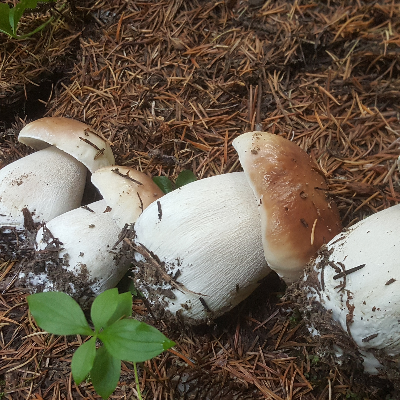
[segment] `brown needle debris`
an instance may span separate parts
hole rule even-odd
[[[310,154],[328,180],[331,196],[337,201],[345,227],[351,225],[368,215],[398,203],[400,199],[400,179],[396,164],[400,151],[400,3],[390,0],[364,1],[252,0],[202,1],[198,0],[102,1],[72,2],[64,9],[59,19],[41,33],[19,43],[0,34],[0,109],[7,112],[33,96],[33,89],[51,81],[50,90],[38,98],[46,105],[47,115],[72,117],[86,122],[113,144],[117,164],[136,167],[152,175],[164,175],[174,178],[184,169],[190,169],[200,178],[240,170],[240,165],[230,142],[246,130],[260,129],[281,135],[295,142]],[[228,317],[195,332],[183,327],[175,330],[162,323],[158,327],[178,343],[174,352],[166,353],[144,364],[140,371],[140,383],[146,399],[345,399],[357,392],[363,398],[386,398],[372,380],[361,383],[332,364],[320,360],[313,341],[302,323],[286,310],[291,306],[277,303],[277,296],[264,294],[266,290],[277,291],[273,289],[268,283]],[[76,387],[70,375],[69,364],[73,352],[84,338],[79,337],[57,338],[40,331],[28,315],[24,292],[7,286],[14,272],[5,258],[0,265],[1,285],[7,289],[0,296],[0,387],[7,399],[98,399],[89,381]],[[4,113],[4,129],[0,131],[0,167],[25,154],[26,149],[15,141],[15,133]],[[132,399],[136,392],[131,363],[123,363],[120,383],[112,399]],[[22,19],[26,29],[41,21],[33,12]],[[140,300],[134,305],[136,315],[146,315],[146,309]]]

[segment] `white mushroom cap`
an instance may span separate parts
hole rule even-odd
[[[399,235],[400,205],[396,205],[373,215],[363,220],[332,239],[316,259],[304,279],[304,289],[309,299],[321,304],[351,337],[359,348],[364,359],[365,372],[377,374],[377,366],[382,367],[373,354],[374,349],[383,350],[386,355],[398,357],[400,353],[400,247]]]
[[[104,200],[100,200],[85,207],[75,209],[57,217],[47,223],[45,228],[41,228],[38,232],[36,240],[37,251],[44,251],[48,245],[53,243],[53,238],[57,238],[61,243],[61,249],[58,254],[58,258],[63,262],[63,267],[46,264],[46,271],[39,275],[32,273],[24,279],[33,286],[41,285],[43,290],[59,290],[59,286],[67,279],[70,273],[79,279],[79,289],[71,280],[71,294],[78,293],[84,289],[91,289],[95,295],[115,286],[128,269],[126,265],[118,265],[115,258],[118,247],[113,251],[113,246],[117,242],[120,230],[107,211],[107,206]],[[60,269],[54,272],[54,268]]]
[[[84,165],[69,155],[52,146],[11,163],[0,170],[0,226],[12,226],[23,227],[24,222],[23,209],[27,208],[32,215],[34,222],[41,222],[49,220],[72,209],[80,206],[86,180],[87,170]]]
[[[241,164],[258,201],[262,226],[264,253],[269,266],[279,274],[287,283],[291,283],[300,277],[305,266],[316,253],[319,248],[341,231],[341,225],[339,215],[335,204],[326,197],[327,186],[324,178],[310,157],[296,144],[279,136],[265,132],[249,132],[240,136],[233,141],[233,145],[238,153]]]
[[[149,250],[155,258],[147,256],[145,265],[138,264],[135,284],[138,289],[147,296],[150,303],[157,304],[174,314],[178,313],[192,321],[203,322],[207,319],[217,317],[232,308],[249,295],[259,284],[260,280],[270,272],[263,255],[260,219],[256,201],[243,173],[230,173],[200,180],[189,184],[165,195],[145,209],[135,224],[136,242],[144,257]],[[159,268],[154,266],[154,259],[159,264]]]
[[[97,170],[91,177],[92,182],[100,192],[105,200],[107,205],[111,207],[111,214],[120,228],[123,228],[127,224],[131,224],[135,222],[144,209],[148,207],[151,203],[164,195],[162,191],[153,181],[150,177],[143,173],[132,168],[120,166],[109,166]]]
[[[69,154],[81,162],[92,172],[104,166],[113,165],[115,161],[110,145],[103,139],[92,131],[90,126],[76,120],[60,117],[46,117],[34,121],[26,125],[20,132],[18,139],[21,142],[37,150],[45,148],[52,145]]]

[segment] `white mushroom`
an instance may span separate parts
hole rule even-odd
[[[27,209],[32,214],[34,222],[48,221],[53,218],[80,205],[86,180],[86,167],[92,172],[98,168],[114,163],[114,158],[107,142],[91,132],[89,125],[71,119],[54,117],[39,119],[25,126],[20,132],[19,141],[41,150],[8,165],[0,170],[0,226],[8,225],[22,227],[24,221],[23,209]]]
[[[80,206],[86,180],[86,169],[84,165],[55,147],[49,147],[39,152],[36,152],[8,165],[0,170],[0,226],[13,226],[22,227],[24,223],[23,209],[29,209],[35,222],[47,221],[63,213]]]
[[[250,294],[270,271],[264,259],[262,245],[260,219],[254,194],[249,186],[243,173],[231,173],[196,181],[167,194],[151,204],[140,216],[135,224],[136,244],[139,253],[134,283],[153,305],[154,309],[182,315],[185,319],[195,323],[203,322],[222,314],[235,306]]]
[[[310,317],[314,332],[333,337],[347,336],[351,345],[346,347],[343,340],[336,339],[335,343],[345,355],[358,348],[364,360],[364,370],[371,374],[388,374],[387,368],[394,368],[398,374],[400,351],[400,247],[399,236],[400,204],[368,217],[335,237],[320,251],[319,255],[306,272],[303,282],[299,284],[305,297],[307,313]],[[340,329],[334,322],[339,323]]]
[[[143,173],[132,168],[120,166],[110,166],[99,169],[93,174],[91,180],[94,185],[98,188],[106,202],[111,209],[111,214],[120,228],[124,228],[125,224],[131,224],[135,222],[144,209],[148,207],[151,203],[164,195],[162,191],[153,181],[150,177]]]
[[[61,290],[72,295],[84,304],[88,296],[99,293],[116,285],[128,269],[131,261],[126,259],[121,251],[121,229],[127,223],[134,223],[137,217],[134,215],[142,211],[153,200],[163,194],[150,177],[137,171],[124,167],[106,167],[99,170],[94,179],[104,199],[86,206],[72,210],[51,220],[39,230],[36,239],[36,256],[34,268],[30,270],[24,270],[20,277],[23,283],[35,290]],[[116,217],[121,224],[121,228],[115,222]]]
[[[120,263],[116,256],[119,247],[113,248],[118,240],[120,230],[110,215],[109,208],[103,199],[87,206],[72,210],[53,219],[38,231],[36,239],[37,257],[35,261],[35,265],[31,271],[25,270],[20,275],[20,280],[28,286],[38,291],[58,290],[66,292],[78,298],[95,295],[115,286],[125,273],[127,269],[127,264]]]
[[[275,135],[259,132],[251,132],[240,136],[233,142],[247,177],[247,183],[243,174],[228,174],[191,183],[180,190],[168,194],[148,207],[138,219],[135,228],[137,249],[143,263],[137,266],[136,284],[152,303],[174,314],[179,314],[195,323],[221,315],[247,297],[257,286],[260,280],[269,273],[270,269],[262,258],[261,241],[267,263],[283,277],[286,282],[291,282],[301,275],[303,268],[320,247],[340,231],[340,219],[335,206],[325,195],[327,187],[324,178],[314,165],[310,157],[295,144]]]
[[[326,196],[327,186],[324,177],[312,160],[301,148],[294,143],[277,135],[265,132],[249,132],[240,136],[233,141],[233,145],[238,153],[241,164],[257,199],[260,211],[264,252],[269,266],[279,274],[287,283],[291,283],[300,277],[305,266],[316,253],[320,247],[341,231],[341,225],[339,215],[335,204]]]

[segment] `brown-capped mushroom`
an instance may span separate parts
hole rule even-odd
[[[248,132],[240,136],[233,141],[233,145],[238,152],[240,161],[258,202],[262,225],[264,253],[269,266],[279,274],[286,282],[290,283],[299,278],[304,267],[317,252],[320,247],[341,231],[341,223],[335,203],[327,196],[327,184],[324,176],[307,153],[294,143],[280,136],[265,132]]]
[[[153,202],[164,195],[162,191],[153,181],[149,176],[133,168],[121,166],[109,166],[97,170],[91,177],[93,183],[101,193],[107,204],[111,209],[111,214],[118,226],[122,229],[127,224],[131,224],[135,223],[140,214]]]
[[[85,185],[87,171],[85,166],[92,172],[103,166],[114,164],[114,158],[108,142],[92,132],[88,125],[72,119],[56,117],[48,117],[31,122],[22,129],[19,136],[20,141],[40,151],[32,154],[3,167],[0,171],[0,226],[7,226],[22,227],[24,222],[23,210],[27,209],[32,215],[34,222],[48,221],[57,216],[80,206]]]

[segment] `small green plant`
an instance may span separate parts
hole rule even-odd
[[[138,392],[141,400],[137,372],[136,363],[148,360],[158,355],[175,344],[155,328],[132,318],[132,296],[130,292],[119,294],[117,289],[110,289],[99,295],[94,301],[91,308],[91,319],[94,326],[94,331],[89,325],[82,310],[76,301],[66,294],[61,292],[47,292],[34,294],[27,297],[29,308],[39,327],[50,333],[58,335],[73,335],[77,334],[91,336],[89,340],[85,341],[74,353],[71,364],[72,375],[77,385],[85,380],[89,373],[93,385],[97,393],[103,398],[108,398],[115,389],[119,381],[121,368],[121,361],[129,361],[133,362]],[[97,349],[96,344],[98,340],[103,344]]]
[[[21,18],[26,9],[35,9],[38,2],[45,3],[51,2],[54,0],[21,0],[14,8],[10,8],[8,4],[0,3],[0,31],[8,35],[13,38],[18,39],[23,39],[29,37],[45,28],[55,17],[50,17],[47,21],[38,27],[34,30],[26,34],[19,36],[17,33],[18,25]]]
[[[309,355],[309,358],[312,366],[317,366],[319,364],[320,360],[320,358],[316,355]]]
[[[178,188],[192,182],[196,181],[197,179],[193,172],[189,170],[183,170],[178,176],[176,180],[175,185],[165,176],[163,176],[153,177],[153,180],[162,191],[166,194],[172,191],[176,188]]]
[[[294,327],[298,325],[302,320],[301,314],[299,310],[299,309],[295,308],[293,312],[290,318],[289,317],[291,327]]]

